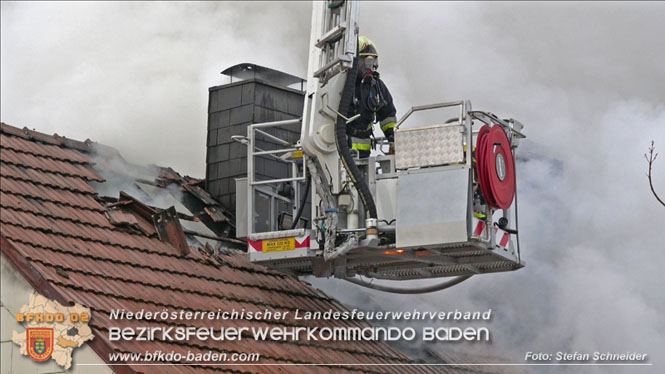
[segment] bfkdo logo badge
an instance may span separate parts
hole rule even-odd
[[[27,350],[29,357],[38,362],[49,360],[53,352],[54,336],[54,328],[26,328]]]

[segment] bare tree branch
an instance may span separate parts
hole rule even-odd
[[[652,192],[656,199],[665,207],[665,202],[658,196],[654,188],[652,178],[652,171],[653,165],[658,155],[658,153],[653,154],[655,150],[654,141],[652,140],[648,155],[648,157],[646,153],[644,156],[648,163],[648,176],[649,184]]]

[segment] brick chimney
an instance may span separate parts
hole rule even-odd
[[[224,70],[222,74],[230,77],[230,83],[209,88],[208,120],[206,166],[206,190],[228,210],[235,211],[235,178],[245,177],[247,170],[247,157],[246,146],[232,140],[230,136],[237,135],[246,136],[248,124],[299,118],[302,116],[304,99],[304,79],[254,64],[242,63]],[[288,177],[288,165],[272,159],[255,157],[256,174],[260,177],[277,178]],[[296,142],[300,136],[300,127],[296,125],[268,131],[274,135],[291,142]],[[273,149],[280,144],[269,141],[257,142],[257,146],[263,149]]]

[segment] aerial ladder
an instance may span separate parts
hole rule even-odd
[[[503,119],[489,112],[473,110],[469,100],[461,100],[413,107],[396,123],[393,153],[380,151],[390,146],[386,139],[377,138],[377,150],[369,158],[360,159],[347,143],[346,126],[358,118],[345,116],[354,94],[357,65],[359,2],[341,1],[313,1],[307,87],[302,118],[249,125],[247,137],[235,137],[246,144],[248,152],[248,178],[236,180],[238,235],[247,238],[249,261],[294,274],[341,278],[362,286],[398,293],[424,293],[448,288],[478,274],[512,271],[525,266],[520,253],[516,186],[515,153],[522,135],[523,124],[513,119]],[[289,164],[290,176],[271,180],[259,177],[254,167],[256,158],[270,158]],[[453,111],[456,117],[429,123],[401,127],[413,113],[438,109]],[[401,281],[431,278],[448,278],[441,283],[417,288],[372,283],[374,279]],[[300,142],[293,144],[279,137],[279,128],[297,125],[301,128]],[[260,148],[266,141],[280,145],[269,149]]]

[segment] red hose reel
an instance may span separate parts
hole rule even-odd
[[[487,204],[493,208],[498,209],[508,209],[512,204],[516,189],[515,166],[514,159],[509,139],[502,127],[498,125],[490,127],[486,125],[480,128],[477,138],[476,149],[476,168],[478,179],[482,194]]]

